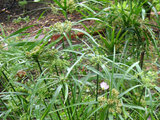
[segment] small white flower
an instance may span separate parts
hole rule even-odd
[[[51,42],[51,39],[49,39],[48,42]]]
[[[7,47],[9,45],[6,43],[4,43],[4,47]]]
[[[34,2],[40,2],[40,0],[34,0]]]
[[[54,47],[53,45],[51,49],[55,49],[55,45]]]
[[[103,90],[107,90],[109,88],[109,84],[108,86],[106,82],[101,82],[100,85],[102,89]]]
[[[132,58],[130,57],[126,58],[129,60]]]

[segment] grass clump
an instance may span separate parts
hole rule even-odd
[[[159,109],[160,91],[158,80],[158,70],[153,69],[152,71],[147,69],[145,64],[150,55],[150,46],[152,46],[155,54],[159,57],[159,47],[156,34],[144,13],[143,3],[127,0],[123,2],[121,1],[98,1],[94,0],[90,1],[76,1],[79,6],[84,7],[83,19],[79,21],[73,22],[67,20],[67,7],[68,5],[66,0],[63,1],[64,4],[56,0],[55,2],[62,10],[66,18],[65,22],[58,22],[54,25],[49,27],[49,31],[45,33],[44,37],[42,39],[34,41],[23,41],[16,38],[22,35],[23,32],[32,26],[25,27],[6,37],[4,32],[1,36],[0,47],[0,77],[1,81],[0,104],[0,118],[4,120],[13,120],[17,119],[24,120],[31,120],[35,119],[40,120],[52,120],[56,119],[63,120],[93,120],[136,119],[140,120],[149,119],[158,120],[160,117]],[[96,25],[94,28],[90,26],[90,31],[97,32],[96,36],[84,30],[75,28],[75,26],[86,20],[94,20]],[[77,37],[72,36],[77,32],[83,33],[83,38],[77,35]],[[39,30],[36,37],[41,34],[44,30]],[[54,35],[58,35],[57,39],[51,39]],[[98,26],[103,26],[100,32],[98,30]],[[78,7],[76,12],[82,11]],[[73,42],[73,38],[76,39],[77,43]],[[89,31],[89,29],[85,25],[84,27]],[[156,22],[158,18],[154,18]]]

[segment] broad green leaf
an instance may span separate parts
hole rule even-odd
[[[104,104],[100,106],[93,111],[86,119],[88,119],[94,114],[105,106],[107,105],[105,104]]]
[[[66,34],[67,33],[63,33],[63,34],[67,40],[67,41],[69,44],[69,45],[73,51],[73,46],[71,42],[71,41]]]
[[[155,88],[160,94],[160,87],[156,86]]]
[[[128,93],[128,92],[138,87],[143,86],[141,85],[138,85],[134,86],[128,89],[119,95],[119,98],[124,97],[122,96]]]
[[[135,105],[123,104],[123,108],[124,107],[132,109],[136,109],[145,111],[145,108],[140,106],[135,106],[137,105],[133,106]]]
[[[47,108],[46,107],[45,111],[42,116],[40,120],[44,120],[46,116],[49,112],[51,108],[52,106],[53,108],[53,105],[60,92],[62,88],[62,85],[58,86],[58,87],[55,92],[51,101]]]
[[[83,102],[70,105],[69,105],[66,107],[61,108],[54,111],[49,112],[51,113],[54,113],[55,112],[64,110],[71,107],[84,105],[97,104],[97,102],[93,101],[89,101],[91,102]],[[94,114],[94,113],[93,112],[93,114]]]
[[[97,18],[86,18],[81,20],[80,20],[77,22],[73,23],[73,25],[75,25],[79,23],[83,22],[87,20],[93,20],[103,22],[103,21]]]
[[[78,64],[78,62],[82,59],[85,54],[86,53],[82,54],[74,64],[69,68],[68,67],[68,71],[65,77],[66,79],[76,64]]]
[[[12,47],[17,46],[18,46],[31,45],[35,43],[36,42],[31,42],[27,41],[25,42],[19,42],[15,43],[17,42],[11,43],[10,42],[9,46],[14,46]]]
[[[109,120],[115,120],[113,118],[113,114],[109,114]]]
[[[78,3],[77,5],[81,7],[83,7],[87,9],[93,13],[94,14],[96,14],[96,12],[86,5],[82,3]]]
[[[87,69],[90,70],[96,74],[102,77],[103,78],[105,78],[101,72],[94,68],[90,66],[86,66]]]
[[[65,89],[65,98],[64,103],[65,103],[68,97],[68,84],[64,83]]]
[[[22,28],[15,32],[9,35],[6,39],[7,39],[15,35],[19,34],[28,29],[34,26],[35,25],[32,25]]]
[[[79,29],[74,28],[71,30],[76,31],[83,33],[89,37],[98,48],[99,45],[91,35],[84,31]]]
[[[135,62],[137,63],[132,64],[127,70],[124,75],[123,78],[124,79],[129,72],[136,66],[140,63],[139,62]]]

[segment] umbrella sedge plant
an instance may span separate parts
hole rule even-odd
[[[89,4],[86,2],[82,2],[86,12],[84,15],[89,13],[90,17],[85,16],[85,19],[74,22],[67,20],[67,4],[64,0],[63,8],[65,13],[66,21],[62,22],[58,22],[54,25],[48,27],[48,31],[40,29],[34,37],[35,41],[30,41],[30,38],[25,37],[27,40],[22,40],[19,36],[23,35],[24,31],[32,27],[34,25],[25,27],[7,36],[2,25],[1,28],[3,33],[0,37],[0,83],[3,87],[0,87],[0,119],[7,120],[31,120],[35,119],[40,120],[52,120],[56,119],[61,120],[93,120],[136,119],[140,120],[149,119],[158,120],[160,117],[159,111],[160,107],[159,101],[160,97],[160,90],[157,79],[158,79],[158,71],[142,69],[142,65],[146,62],[143,57],[143,64],[140,58],[143,51],[149,54],[149,45],[154,45],[155,51],[158,50],[158,46],[154,32],[149,24],[145,14],[143,6],[146,1],[141,3],[131,2],[130,0],[124,1],[111,1],[107,2],[99,0],[100,1],[93,0],[94,3],[102,3],[100,7],[104,9],[94,9],[93,4]],[[87,20],[94,20],[97,27],[94,28],[85,26],[87,31],[73,27]],[[98,30],[99,26],[103,26],[103,32]],[[45,35],[39,40],[37,39],[41,34]],[[59,1],[55,1],[61,8]],[[80,33],[84,35],[80,38]],[[74,44],[74,40],[79,41]]]

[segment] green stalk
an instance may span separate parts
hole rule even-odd
[[[45,75],[41,73],[43,72],[41,66],[39,62],[38,57],[36,57],[35,60],[37,62],[40,72],[42,75],[43,76]],[[45,84],[47,84],[47,81],[44,79]]]
[[[145,86],[142,90],[138,103],[140,104],[140,102],[145,91]]]
[[[110,96],[109,94],[110,99],[112,95],[111,93],[113,86],[113,82],[114,70],[115,58],[115,45],[114,48],[114,53],[113,58],[112,69],[112,73],[111,77],[110,86],[109,85],[110,89],[109,88],[110,91]]]
[[[118,1],[118,0],[115,0],[115,4],[117,7]]]
[[[75,94],[76,90],[76,84],[74,84],[74,92],[71,86],[71,88],[73,95],[73,101],[75,104],[75,98],[76,94],[75,96],[76,92]],[[79,120],[77,112],[77,108],[76,110],[77,107],[75,107],[76,117],[77,120]],[[72,39],[71,36],[71,31],[67,34],[69,34],[69,39],[71,40]],[[77,60],[77,55],[75,53],[73,54],[75,59]],[[79,72],[77,72],[77,67],[75,65],[75,74]]]
[[[64,41],[64,37],[62,40],[63,50],[65,48]]]
[[[68,19],[67,10],[64,10],[64,15],[66,19],[67,21]]]
[[[2,84],[0,84],[3,90],[4,87],[5,89],[5,82],[2,80],[4,79],[0,80],[0,83]],[[1,77],[0,76],[0,78],[1,78]],[[0,90],[0,92],[1,92],[1,91]]]
[[[64,15],[66,19],[67,20],[68,20],[67,9],[68,5],[67,7],[67,0],[64,0]]]
[[[3,104],[6,109],[9,109],[7,107],[1,98],[0,99],[1,103]]]
[[[143,50],[140,54],[140,64],[141,70],[143,68],[144,58],[145,54],[145,50],[146,44],[143,45]],[[146,39],[145,40],[146,42]]]
[[[138,105],[140,105],[140,102],[144,93],[145,89],[145,86],[142,90],[141,94],[138,101]],[[134,111],[135,110],[131,110],[130,113],[131,116],[132,114]],[[128,117],[125,119],[128,120],[130,118]]]
[[[71,120],[72,111],[70,107],[70,109],[67,108],[67,112],[69,119],[70,120]],[[64,89],[64,87],[65,89],[64,84],[62,80],[63,89],[62,87],[62,93],[64,100],[65,98]],[[58,77],[59,75],[59,74],[57,66],[55,64],[55,67],[56,71]],[[69,104],[70,106],[70,103],[67,97],[68,106]],[[66,106],[67,106],[66,102],[65,105]],[[73,116],[72,119],[74,120]],[[71,112],[71,116],[70,114]]]
[[[55,64],[55,67],[56,71],[58,77],[59,75],[59,74],[57,66]]]
[[[74,116],[72,116],[73,112],[72,113],[72,108],[70,107],[69,108],[72,118],[72,120],[74,120]],[[68,105],[70,106],[70,102],[68,98],[67,99]]]
[[[56,112],[59,119],[60,120],[61,120],[61,118],[59,112],[58,111]],[[57,107],[55,103],[54,102],[54,107],[57,111]]]
[[[140,68],[142,69],[143,68],[143,64],[144,60],[145,51],[142,51],[140,57]]]
[[[9,80],[3,71],[1,71],[3,75],[13,90],[15,92],[16,92],[15,88],[13,86],[9,81]],[[16,95],[20,102],[21,102],[21,100],[19,96],[17,95]]]
[[[42,75],[43,77],[44,75],[42,73],[42,69],[38,59],[38,57],[36,57],[35,60],[37,62],[40,72]],[[60,120],[61,120],[61,118],[59,112],[58,111],[56,112],[59,119]],[[56,104],[54,102],[54,108],[57,110]],[[45,101],[46,100],[43,100],[45,104],[46,108],[47,106],[47,105]],[[49,114],[50,118],[53,120],[52,116]],[[47,84],[47,81],[44,79],[45,84]],[[48,92],[50,92],[49,87],[48,90],[47,88]]]
[[[1,71],[3,75],[13,90],[15,93],[16,91],[13,86],[9,81],[8,77],[6,75],[3,71]],[[18,106],[16,102],[13,98],[11,95],[11,97],[12,99],[18,108]],[[21,104],[22,104],[20,97],[17,95],[16,95]],[[21,109],[18,113],[18,115],[21,115],[22,114]],[[20,112],[20,113],[19,114],[19,112]]]
[[[62,80],[62,84],[63,86],[62,91],[63,99],[65,99],[64,88],[64,84]],[[71,115],[70,114],[71,110],[70,112],[68,108],[67,107],[67,111],[69,118],[69,120],[71,120]],[[67,101],[68,103],[68,99],[67,97]],[[66,106],[67,106],[66,102],[65,105]]]
[[[73,97],[73,102],[75,105],[76,101],[75,98],[76,100],[76,84],[74,82],[74,91],[72,87],[71,86]],[[79,120],[77,112],[77,105],[75,108],[76,116],[77,120]]]
[[[47,108],[48,107],[44,99],[43,100],[44,104]],[[49,115],[51,119],[52,120],[54,119],[52,117],[49,113]]]
[[[96,102],[98,102],[98,96],[99,83],[99,75],[97,73],[97,77],[96,82],[97,80],[96,87]],[[95,112],[95,120],[97,119],[97,112]],[[97,69],[99,72],[99,64],[97,64]],[[96,109],[98,107],[98,103],[96,105]]]
[[[130,0],[130,11],[132,14],[132,0]]]

